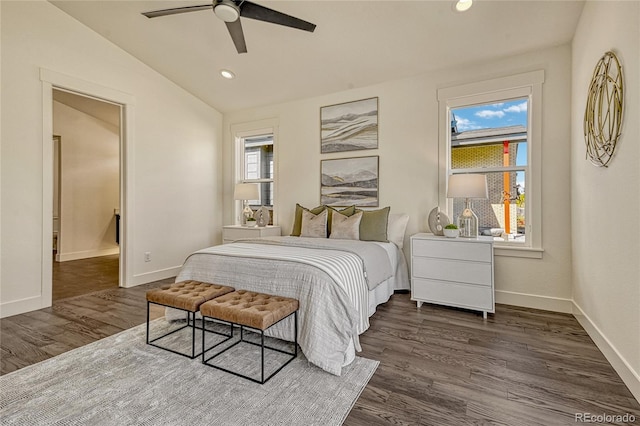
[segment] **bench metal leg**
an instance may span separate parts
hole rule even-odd
[[[240,339],[219,352],[207,358],[204,354],[217,346],[231,339],[231,337],[209,348],[204,348],[204,336],[203,339],[203,344],[202,363],[206,365],[246,379],[261,384],[265,383],[297,357],[298,353],[297,334],[298,334],[297,311],[294,311],[293,313],[282,319],[278,323],[294,314],[294,348],[293,352],[289,352],[269,346],[265,344],[265,330],[256,329],[239,324],[230,323],[231,327],[237,324],[240,328]],[[260,380],[236,372],[209,362],[242,342],[261,347],[261,371]],[[265,349],[267,349],[285,354],[291,356],[288,360],[281,365],[278,369],[265,378]],[[244,327],[260,332],[260,344],[244,340]],[[203,319],[208,318],[203,316]]]
[[[188,358],[193,359],[201,355],[204,351],[196,354],[196,329],[202,330],[203,338],[203,343],[205,332],[219,334],[231,338],[233,334],[227,335],[211,330],[206,330],[204,319],[201,327],[198,327],[196,323],[196,312],[186,311],[186,324],[183,326],[168,332],[156,338],[150,339],[150,305],[152,304],[178,309],[173,306],[164,305],[157,303],[147,301],[147,312],[146,335],[146,343],[152,346],[160,348],[175,354],[184,356]],[[183,353],[173,349],[160,345],[155,342],[182,330],[189,327],[191,330],[191,353]]]

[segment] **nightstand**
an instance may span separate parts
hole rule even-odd
[[[479,237],[475,239],[459,238],[448,238],[425,233],[420,233],[411,236],[411,288],[412,300],[416,301],[419,308],[424,302],[482,311],[483,317],[487,319],[487,312],[495,313],[494,285],[493,237]]]
[[[255,238],[274,236],[281,236],[281,230],[280,226],[253,227],[249,227],[238,225],[229,225],[227,226],[223,226],[223,244],[229,243],[240,239]]]

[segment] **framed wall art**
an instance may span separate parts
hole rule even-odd
[[[378,186],[379,168],[379,156],[374,156],[337,159],[321,160],[321,204],[331,206],[352,206],[350,205],[377,207],[379,202]]]
[[[323,107],[320,110],[321,130],[321,153],[343,152],[378,148],[378,97]]]

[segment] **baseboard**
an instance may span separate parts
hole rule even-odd
[[[545,310],[564,313],[573,313],[573,302],[571,299],[567,299],[544,296],[498,290],[496,290],[495,293],[496,303]]]
[[[58,253],[56,256],[56,261],[61,262],[83,259],[112,255],[119,254],[120,250],[118,246],[113,248],[104,249],[96,250],[89,250],[76,252],[66,253]]]
[[[42,303],[42,296],[35,296],[27,298],[3,303],[0,304],[0,318],[3,318],[28,312],[36,310],[43,308]]]
[[[128,288],[160,280],[177,276],[177,275],[182,267],[182,266],[178,266],[155,271],[135,275],[123,286]]]
[[[594,323],[574,301],[573,304],[573,314],[583,328],[584,328],[608,361],[619,375],[625,384],[629,389],[637,401],[640,402],[640,373],[636,371],[632,367]]]

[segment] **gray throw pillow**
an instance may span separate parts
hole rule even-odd
[[[302,237],[327,238],[327,218],[328,214],[326,209],[316,215],[307,210],[303,210],[302,215],[301,232],[300,236]]]
[[[323,205],[310,209],[308,209],[296,203],[296,207],[294,215],[294,222],[291,234],[291,236],[300,236],[301,232],[302,218],[302,212],[306,210],[314,214],[318,214],[327,208],[327,207]]]
[[[344,215],[338,212],[334,211],[332,215],[332,231],[329,238],[334,239],[341,239],[360,240],[360,231],[359,233],[361,218],[362,220],[362,211],[356,213],[351,216]]]

